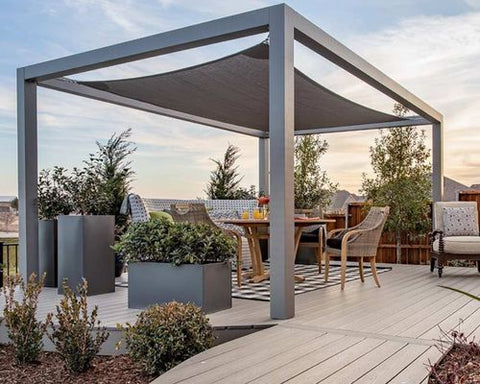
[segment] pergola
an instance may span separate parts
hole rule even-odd
[[[130,41],[17,69],[19,202],[20,222],[20,271],[25,276],[38,271],[37,182],[37,105],[36,87],[40,86],[148,112],[194,122],[259,138],[259,161],[260,189],[271,192],[270,248],[271,252],[271,317],[281,319],[293,317],[295,312],[294,288],[293,163],[294,135],[301,134],[353,131],[403,126],[433,125],[433,200],[441,200],[443,188],[443,116],[438,112],[285,4],[281,4]],[[76,81],[63,77],[83,72],[257,34],[269,32],[269,41],[222,59],[173,72],[140,78],[111,81]],[[326,89],[294,68],[294,41],[297,41],[418,114],[414,117],[400,118],[370,109],[348,100]]]

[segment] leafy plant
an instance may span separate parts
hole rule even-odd
[[[62,281],[63,295],[60,304],[56,306],[56,318],[58,322],[58,327],[53,324],[53,314],[49,314],[47,320],[52,329],[47,335],[55,346],[57,351],[63,359],[66,368],[72,373],[77,374],[86,371],[90,366],[93,359],[100,350],[101,346],[108,339],[109,334],[104,327],[100,328],[100,320],[97,321],[98,309],[96,305],[89,316],[88,311],[87,298],[88,288],[88,284],[84,278],[83,281],[76,289],[78,299],[75,293],[68,285],[66,280]]]
[[[304,135],[296,138],[295,145],[294,188],[295,204],[295,208],[300,209],[311,209],[319,206],[324,207],[330,203],[330,199],[337,189],[339,187],[330,181],[325,171],[322,171],[319,161],[322,155],[326,153],[328,149],[328,143],[324,140],[322,141],[317,135]]]
[[[38,196],[37,200],[39,217],[43,219],[51,220],[56,218],[60,215],[67,215],[73,211],[73,201],[69,189],[72,183],[72,179],[65,168],[59,167],[54,167],[53,170],[45,169],[39,173],[38,186]]]
[[[26,285],[21,276],[7,276],[5,284],[1,289],[5,299],[5,307],[3,311],[4,319],[8,335],[14,348],[15,358],[21,364],[37,361],[43,346],[42,338],[45,332],[48,321],[44,323],[36,320],[36,313],[38,305],[38,299],[43,287],[45,275],[37,281],[36,275],[32,273]],[[20,287],[22,294],[22,301],[20,302],[15,299],[15,289]]]
[[[163,305],[155,305],[140,313],[134,325],[127,323],[124,331],[127,350],[132,359],[140,364],[146,374],[156,375],[171,368],[194,355],[211,347],[214,340],[213,331],[206,316],[194,304],[183,304],[174,302]]]
[[[124,255],[127,262],[166,262],[178,265],[185,264],[200,264],[218,262],[222,262],[231,258],[235,257],[235,241],[222,232],[207,225],[202,224],[198,225],[187,223],[172,223],[163,218],[145,222],[136,222],[131,224],[126,232],[114,246],[114,250]]]
[[[400,127],[381,132],[380,137],[375,140],[375,146],[370,148],[371,162],[375,177],[369,178],[363,173],[362,191],[374,205],[384,206],[389,205],[390,213],[384,229],[395,234],[396,242],[396,252],[397,262],[401,262],[401,242],[402,234],[410,232],[424,234],[430,229],[429,208],[429,203],[431,199],[431,165],[429,159],[430,153],[425,144],[425,133],[413,127]],[[394,108],[394,113],[403,118],[409,110],[403,106],[397,103]]]

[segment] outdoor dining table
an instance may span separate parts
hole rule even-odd
[[[269,233],[268,228],[270,224],[270,219],[229,219],[220,221],[224,223],[239,226],[243,228],[247,239],[251,255],[252,263],[252,272],[247,273],[245,277],[250,279],[255,283],[269,279],[269,271],[264,269],[261,252],[260,243],[260,239],[269,239]],[[299,245],[302,234],[305,228],[312,226],[335,222],[336,221],[331,219],[311,218],[294,218],[295,229],[294,236],[294,252],[292,256],[295,258]],[[300,282],[304,281],[304,277],[300,275],[295,275],[295,281]],[[320,231],[319,236],[322,236],[322,231]]]

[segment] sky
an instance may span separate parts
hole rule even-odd
[[[480,0],[299,0],[286,3],[443,114],[445,119],[445,175],[465,184],[480,183],[480,131]],[[0,0],[0,195],[17,195],[16,106],[15,74],[16,68],[190,25],[279,3],[274,1],[256,0],[231,1],[221,0],[136,0]],[[240,147],[239,171],[243,176],[242,185],[258,184],[258,139],[39,88],[38,94],[39,169],[61,166],[68,167],[79,166],[96,148],[95,141],[105,142],[113,133],[132,128],[136,151],[132,158],[136,174],[132,189],[143,196],[162,198],[192,198],[205,196],[204,190],[213,166],[211,159],[221,157],[229,143]],[[116,79],[149,75],[186,67],[231,54],[262,41],[267,36],[258,35],[246,38],[72,76],[76,79]],[[352,192],[357,192],[360,187],[363,173],[371,174],[369,149],[379,131],[322,134],[329,144],[329,151],[321,160],[321,164],[333,181]],[[361,104],[387,112],[392,110],[394,101],[359,81],[299,44],[295,45],[295,66],[326,87]],[[426,127],[427,138],[431,138],[430,127]]]

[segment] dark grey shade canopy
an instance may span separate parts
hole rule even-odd
[[[137,78],[107,81],[92,81],[78,82],[81,84],[118,95],[168,109],[226,123],[267,132],[269,125],[269,47],[267,43],[261,43],[238,53],[210,62],[172,72]],[[322,86],[295,68],[295,130],[301,130],[400,121],[404,119],[368,108],[344,98]]]

